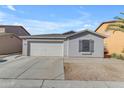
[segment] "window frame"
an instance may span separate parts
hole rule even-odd
[[[94,52],[94,40],[90,39],[81,39],[83,40],[79,40],[79,51],[80,53],[84,53],[85,54],[90,53],[90,54]],[[89,41],[89,51],[83,51],[83,41],[84,41],[87,40]]]

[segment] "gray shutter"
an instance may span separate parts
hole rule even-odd
[[[93,52],[94,52],[94,40],[90,40],[90,51]]]
[[[82,40],[79,40],[79,52],[82,52]]]

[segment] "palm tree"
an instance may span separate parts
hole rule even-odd
[[[122,18],[118,16],[115,16],[117,17],[113,17],[115,18],[117,22],[109,24],[106,30],[106,31],[113,30],[113,33],[117,31],[119,31],[124,32],[124,18]],[[123,15],[124,15],[124,12],[119,13]]]

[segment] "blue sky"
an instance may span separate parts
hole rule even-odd
[[[8,5],[10,6],[5,6],[1,5],[0,8],[0,24],[11,25],[21,25],[25,27],[31,34],[36,34],[55,33],[61,33],[72,30],[79,31],[85,29],[89,29],[94,31],[100,24],[100,23],[105,21],[114,20],[113,18],[116,16],[122,16],[118,13],[123,12],[124,12],[124,6],[116,6],[112,5],[108,6],[84,5],[71,5],[65,6],[67,5],[59,6],[60,5],[56,6],[51,5],[51,6],[42,5],[36,6],[37,5],[30,6],[32,5],[23,6],[25,5],[16,6]]]

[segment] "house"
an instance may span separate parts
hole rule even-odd
[[[6,25],[0,25],[0,54],[6,54],[20,52],[22,49],[22,42],[21,38],[18,37],[20,36],[29,36],[30,34],[25,30],[26,29],[21,26]]]
[[[94,31],[96,32],[107,36],[108,37],[104,39],[104,43],[105,47],[107,50],[109,55],[114,54],[112,53],[120,54],[124,55],[124,32],[119,31],[115,31],[113,34],[113,30],[107,31],[106,30],[109,24],[114,23],[120,22],[118,21],[106,21],[108,22],[104,22],[100,24],[100,26]]]
[[[30,56],[52,56],[69,57],[104,57],[104,47],[103,38],[104,40],[105,36],[99,34],[92,31],[86,30],[82,30],[84,31],[76,32],[68,32],[61,34],[47,34],[39,35],[25,36],[21,36],[21,37],[23,40],[23,49],[22,51],[23,55]]]

